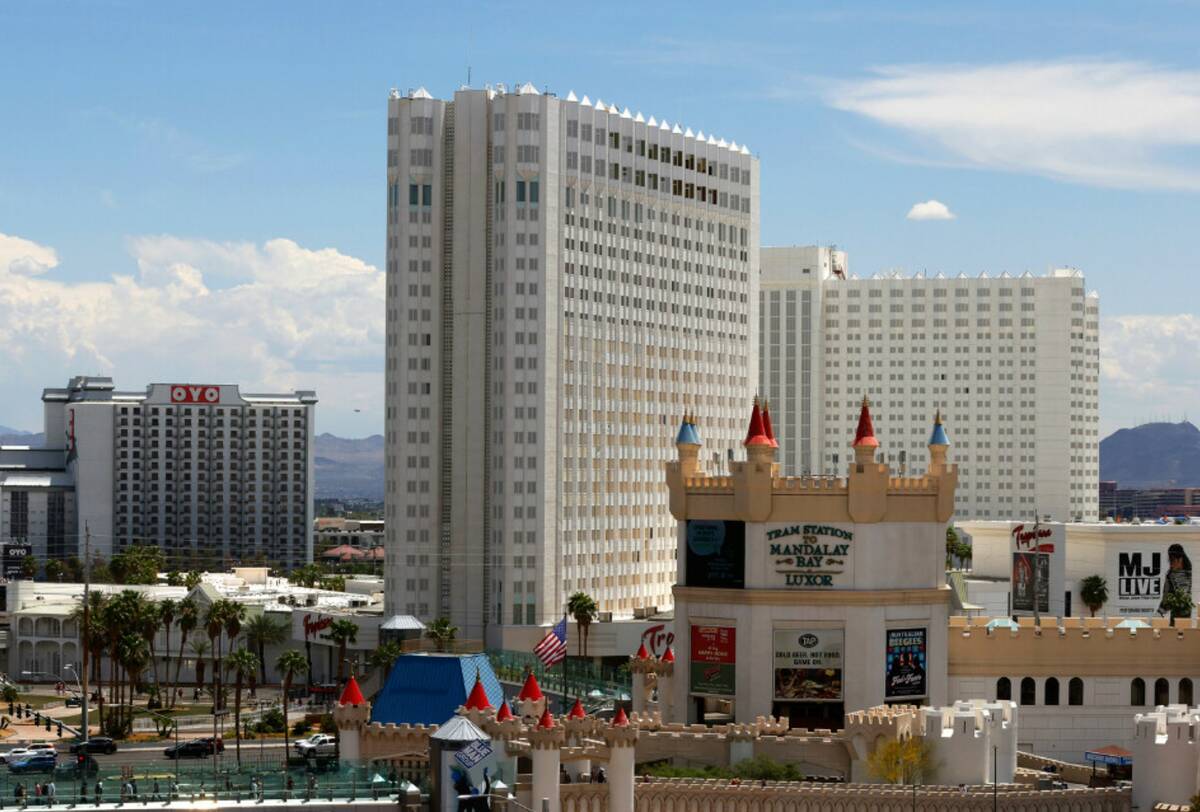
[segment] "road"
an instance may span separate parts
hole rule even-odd
[[[161,743],[141,743],[129,745],[119,745],[116,754],[93,754],[100,766],[107,768],[155,763],[169,766],[174,764],[173,760],[166,758],[163,754],[164,749],[173,744],[173,740],[166,740]],[[256,764],[261,752],[265,761],[278,764],[283,755],[284,741],[278,740],[242,741],[242,762],[247,765]],[[220,757],[222,765],[231,765],[235,763],[235,745],[233,740],[226,738],[226,748]],[[192,766],[212,763],[212,757],[206,758],[187,758],[182,760],[183,765]],[[57,748],[61,762],[65,761],[69,753],[70,743],[62,742]],[[189,737],[181,736],[180,742],[187,741]]]

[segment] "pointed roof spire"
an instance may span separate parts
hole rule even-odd
[[[869,400],[865,394],[862,400],[861,410],[855,437],[852,446],[857,447],[878,447],[879,443],[874,433],[873,424],[869,408]]]
[[[581,701],[578,697],[568,713],[568,718],[577,719],[585,718],[587,715],[585,710],[582,705]]]
[[[928,445],[933,446],[949,446],[950,444],[948,437],[943,425],[939,408],[936,412],[934,425]]]
[[[491,710],[492,708],[489,701],[480,676],[477,670],[476,681],[464,706],[467,710]]]
[[[612,726],[617,727],[625,727],[629,725],[629,719],[623,707],[619,707],[612,721]]]
[[[702,444],[698,434],[695,428],[694,420],[689,413],[685,411],[676,439],[676,445],[694,445],[698,446]]]
[[[635,655],[635,659],[640,660],[648,660],[650,657],[649,653],[646,648],[644,643],[641,643]]]
[[[536,727],[540,729],[552,729],[556,726],[554,720],[550,712],[548,706],[544,711],[537,724]]]
[[[354,676],[351,675],[343,691],[339,700],[339,704],[344,705],[360,705],[365,703],[365,699],[357,682]]]
[[[664,654],[663,654],[661,658],[662,662],[672,663],[676,660],[675,656],[673,652],[673,648],[668,647]]]
[[[747,447],[754,446],[771,446],[770,440],[766,435],[761,413],[759,397],[755,396],[746,438],[743,445]]]
[[[775,437],[769,413],[768,401],[764,398],[762,406],[762,417],[765,434],[773,448],[778,448],[779,445]]]
[[[518,696],[518,700],[525,700],[536,701],[542,699],[544,696],[532,670],[528,675]]]
[[[509,721],[515,718],[507,701],[505,699],[502,703],[496,715],[496,722],[504,722]]]

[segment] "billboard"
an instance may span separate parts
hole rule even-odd
[[[886,646],[885,699],[921,698],[927,696],[927,628],[888,629],[886,633]]]
[[[1046,614],[1061,617],[1065,612],[1066,527],[1061,523],[1012,523],[1010,530],[1011,579],[1009,584],[1012,614]]]
[[[176,384],[170,386],[170,399],[172,403],[199,404],[216,404],[220,402],[221,396],[220,387],[212,385],[200,385]]]
[[[745,523],[738,521],[704,520],[687,520],[686,525],[686,543],[685,586],[695,587],[742,588],[745,582]]]
[[[4,545],[3,557],[4,577],[10,580],[21,577],[22,564],[26,558],[32,555],[32,544],[9,543]]]
[[[775,574],[775,585],[783,587],[827,589],[832,588],[849,588],[853,586],[852,530],[834,525],[806,524],[766,525],[765,538],[770,568]]]
[[[841,701],[843,697],[843,665],[844,631],[840,629],[776,629],[773,636],[774,650],[774,696],[775,700],[830,702]]]
[[[736,631],[735,627],[698,625],[692,625],[690,637],[689,691],[694,694],[710,694],[730,696],[735,695]]]
[[[1131,542],[1126,544],[1108,546],[1106,574],[1109,589],[1109,602],[1105,609],[1109,614],[1127,616],[1170,615],[1163,604],[1166,595],[1174,591],[1183,591],[1195,598],[1192,573],[1192,555],[1197,552],[1193,545]]]

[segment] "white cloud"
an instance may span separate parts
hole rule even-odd
[[[1200,171],[1196,167],[1196,150],[1200,145],[1200,71],[1169,70],[1139,62],[1087,60],[1079,61],[1009,63],[983,66],[943,66],[913,65],[884,67],[867,79],[834,85],[827,95],[830,104],[908,134],[914,138],[907,160],[1024,172],[1093,185],[1129,188],[1200,189]]]
[[[1137,315],[1115,316],[1102,319],[1100,337],[1102,436],[1117,428],[1128,427],[1152,420],[1181,420],[1185,415],[1196,422],[1200,405],[1200,318],[1192,314],[1171,315]]]
[[[952,220],[957,216],[942,202],[932,199],[914,204],[906,215],[907,219],[919,221],[928,220]]]
[[[41,245],[29,240],[0,233],[0,275],[7,273],[31,276],[42,274],[58,265],[59,259],[54,249]]]
[[[317,388],[327,416],[340,429],[353,420],[352,409],[369,407],[377,419],[382,395],[385,275],[368,263],[330,248],[312,251],[284,238],[260,244],[211,242],[164,235],[131,239],[128,244],[137,272],[98,282],[63,282],[46,275],[32,276],[5,260],[13,237],[0,241],[0,388],[34,404],[42,386],[62,385],[72,374],[110,374],[118,387],[137,388],[150,382],[182,380],[242,384],[245,392]],[[38,246],[41,266],[58,264],[54,250]],[[28,411],[15,417],[22,425],[37,426]],[[363,426],[363,433],[378,431],[378,426]]]

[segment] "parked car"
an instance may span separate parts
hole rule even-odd
[[[116,752],[117,746],[114,740],[108,737],[98,737],[90,737],[86,743],[75,743],[70,746],[70,753],[77,754],[81,752],[94,753],[111,754]]]
[[[15,748],[0,756],[6,763],[11,764],[17,761],[22,760],[31,756],[48,753],[53,754],[56,752],[54,745],[50,743],[39,743],[30,745],[23,747]]]
[[[81,697],[77,694],[72,694],[65,699],[65,707],[80,707],[82,703]]]
[[[298,754],[304,757],[314,756],[333,755],[337,753],[337,740],[334,735],[318,733],[296,742],[294,746]]]
[[[216,752],[222,752],[225,748],[220,738],[214,740],[212,737],[194,739],[166,748],[163,753],[168,759],[185,758],[201,758],[209,756]]]
[[[52,752],[41,751],[37,754],[9,762],[9,769],[11,773],[17,774],[46,772],[53,773],[57,764],[57,755]]]

